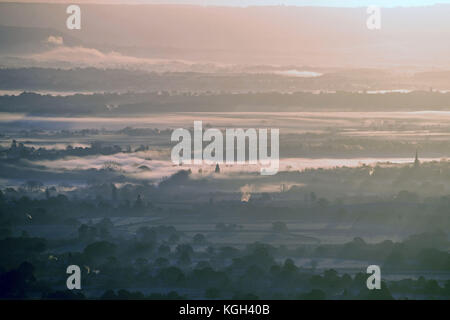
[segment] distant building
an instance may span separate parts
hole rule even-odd
[[[416,149],[416,153],[414,163],[414,167],[418,167],[420,164],[420,162],[418,156],[418,152]]]

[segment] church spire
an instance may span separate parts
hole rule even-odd
[[[416,150],[415,158],[414,163],[414,167],[418,167],[420,164],[420,162],[418,156],[418,151]]]

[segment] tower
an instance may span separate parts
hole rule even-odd
[[[414,167],[418,167],[420,164],[420,162],[418,156],[418,151],[416,150],[415,158],[414,163]]]

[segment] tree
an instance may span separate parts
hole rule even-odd
[[[5,299],[22,299],[27,297],[27,292],[36,280],[33,273],[35,268],[31,263],[27,262],[23,262],[18,268],[2,274],[0,276],[0,298]]]
[[[141,198],[141,196],[142,195],[138,194],[137,198],[134,204],[134,209],[137,210],[142,210],[144,207],[143,202]]]
[[[216,299],[220,298],[220,290],[217,288],[214,287],[206,289],[205,293],[205,297],[208,299]]]
[[[287,230],[287,226],[284,222],[278,221],[272,223],[272,230],[275,232],[286,232]]]
[[[136,234],[137,234],[138,239],[139,239],[145,242],[152,242],[150,243],[156,242],[157,238],[157,234],[156,234],[155,230],[151,229],[147,226],[143,226],[138,229]]]
[[[80,240],[85,241],[91,241],[95,239],[97,235],[97,230],[95,227],[91,227],[85,224],[82,224],[78,229],[78,236]]]
[[[204,235],[199,233],[200,234],[196,234],[193,238],[193,240],[194,244],[199,245],[205,244],[206,243],[206,239]]]
[[[43,183],[39,181],[30,180],[25,183],[25,187],[29,192],[33,192],[38,191],[43,187]]]
[[[365,299],[372,300],[394,300],[394,299],[385,283],[382,280],[381,285],[381,289],[379,290],[370,290],[367,295],[368,290],[364,290],[363,289],[362,294]]]
[[[176,247],[176,251],[179,258],[179,260],[180,264],[185,265],[187,265],[191,263],[191,256],[193,253],[194,252],[191,246],[187,244],[181,244]]]
[[[316,289],[312,289],[310,292],[303,294],[298,295],[298,299],[301,300],[325,300],[326,298],[326,294],[322,290]]]
[[[184,281],[185,277],[184,273],[179,268],[172,266],[167,268],[161,269],[159,273],[158,274],[157,278],[167,285],[180,285],[180,283]]]
[[[76,292],[67,290],[63,291],[57,291],[49,293],[43,296],[43,299],[56,300],[84,300],[85,296],[80,292]]]
[[[117,193],[117,189],[115,185],[113,184],[111,184],[111,198],[113,202],[116,202],[118,199]]]
[[[103,258],[114,255],[116,250],[116,245],[112,243],[105,241],[99,241],[88,245],[84,250],[83,254],[89,259]]]

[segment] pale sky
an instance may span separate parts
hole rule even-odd
[[[121,3],[128,4],[132,3],[165,4],[183,4],[206,5],[231,6],[265,6],[279,5],[302,6],[321,6],[344,7],[360,7],[372,5],[377,5],[383,7],[392,7],[403,6],[407,7],[412,6],[426,6],[438,4],[450,4],[450,0],[77,0],[73,1],[65,0],[19,0],[15,1],[7,0],[0,0],[0,2],[31,2],[35,3],[46,2],[54,2],[59,3],[63,2],[78,3]]]

